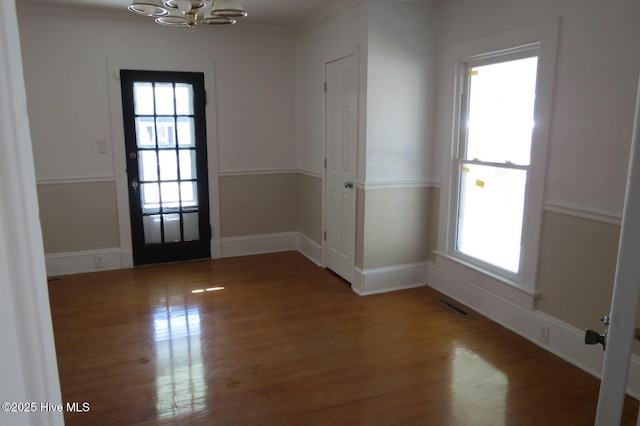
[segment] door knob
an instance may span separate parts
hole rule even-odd
[[[344,185],[345,188],[349,188],[352,189],[353,187],[353,182],[349,181],[350,182],[345,182]]]
[[[608,329],[605,328],[604,334],[601,334],[596,331],[589,329],[585,330],[585,341],[584,339],[585,344],[592,345],[597,344],[601,344],[604,350],[606,350],[607,334]],[[610,322],[610,317],[606,314],[601,320],[605,326],[608,326]]]

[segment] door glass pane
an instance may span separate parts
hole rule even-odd
[[[180,214],[163,214],[164,234],[164,242],[177,242],[181,241],[180,226]]]
[[[157,155],[155,149],[150,151],[139,151],[139,161],[140,175],[139,179],[142,181],[157,181],[158,179]]]
[[[169,180],[177,180],[178,178],[177,164],[176,151],[172,150],[160,150],[158,151],[160,166],[160,180],[166,181]]]
[[[181,83],[176,83],[175,87],[176,115],[193,115],[193,89],[191,84]]]
[[[197,207],[197,182],[181,182],[180,185],[182,201],[182,208],[190,208]]]
[[[195,130],[194,119],[190,117],[178,117],[177,122],[178,144],[182,147],[195,147]]]
[[[184,180],[189,179],[196,179],[196,164],[195,160],[196,156],[194,150],[179,150],[180,172],[180,178]]]
[[[179,191],[179,186],[177,182],[161,182],[162,206],[164,208],[175,208],[179,207],[180,194]]]
[[[158,148],[171,148],[175,147],[176,143],[175,130],[175,121],[173,117],[157,117],[156,122],[156,128],[157,136]]]
[[[159,211],[160,203],[160,198],[158,184],[156,183],[144,183],[140,185],[141,195],[141,199],[142,209],[144,213]]]
[[[466,164],[462,167],[460,191],[457,244],[457,248],[460,252],[517,274],[519,268],[525,192],[527,176],[526,171],[521,170]]]
[[[151,216],[143,216],[144,233],[145,243],[148,244],[157,244],[162,242],[161,229],[160,225],[161,221],[160,215],[155,215]]]
[[[156,115],[174,115],[174,92],[172,83],[155,83],[155,97]]]
[[[531,139],[533,127],[537,64],[537,57],[515,60],[474,67],[469,71],[469,98],[467,132],[467,149],[465,158],[469,160],[475,159],[487,162],[510,163],[525,165],[530,164]]]
[[[198,213],[184,213],[183,216],[183,220],[184,240],[187,241],[195,240],[199,240],[199,228]]]
[[[155,128],[154,121],[154,117],[138,117],[135,119],[136,125],[136,130],[137,146],[145,148],[154,147],[156,146]]]
[[[134,100],[134,113],[137,115],[154,115],[153,91],[153,87],[152,83],[148,82],[135,82],[133,86]]]

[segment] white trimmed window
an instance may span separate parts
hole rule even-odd
[[[442,201],[440,205],[438,239],[433,279],[462,285],[469,283],[527,308],[533,308],[537,291],[538,257],[544,205],[546,167],[552,111],[557,49],[560,20],[541,23],[497,33],[448,46],[445,57],[445,72],[441,83],[439,127],[437,131],[442,164],[441,185]]]
[[[530,173],[533,129],[535,125],[534,115],[539,49],[536,45],[500,53],[478,57],[460,63],[460,77],[461,99],[457,122],[458,128],[458,150],[455,165],[455,180],[456,186],[455,209],[456,215],[453,247],[455,256],[520,283],[524,215],[527,199],[527,183]]]

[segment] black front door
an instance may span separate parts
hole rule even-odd
[[[210,257],[210,237],[206,139],[204,75],[200,73],[143,71],[121,70],[121,77],[124,126],[134,264],[138,265],[196,259]]]

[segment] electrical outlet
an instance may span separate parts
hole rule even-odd
[[[549,340],[550,328],[550,327],[545,325],[541,325],[539,329],[538,336],[538,340],[543,343],[547,344]]]
[[[104,263],[103,258],[102,256],[95,256],[94,259],[96,268],[103,268],[105,267]]]
[[[103,154],[108,152],[107,141],[105,140],[98,140],[97,143],[97,152]]]

